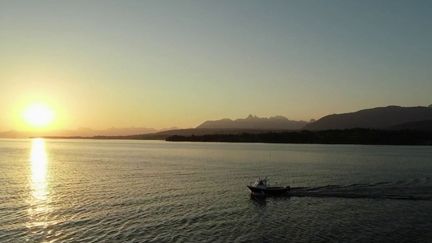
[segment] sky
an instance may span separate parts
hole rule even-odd
[[[282,115],[295,120],[316,119],[328,114],[347,112],[373,107],[391,105],[412,106],[432,104],[432,1],[365,0],[359,1],[341,0],[255,1],[251,0],[207,1],[159,1],[6,1],[0,0],[0,130],[27,129],[21,115],[26,106],[36,102],[48,104],[55,113],[55,121],[49,129],[88,127],[99,129],[111,127],[193,127],[208,119],[239,118],[252,114],[260,116]]]

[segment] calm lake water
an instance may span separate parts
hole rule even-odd
[[[404,242],[432,242],[432,147],[390,146],[322,145],[257,144],[199,143],[173,143],[156,141],[56,140],[29,139],[25,140],[0,140],[0,242],[74,242],[78,241],[91,242],[146,242],[381,242],[385,241]],[[260,200],[251,199],[246,185],[260,175],[282,184],[300,187],[293,190],[293,196]]]

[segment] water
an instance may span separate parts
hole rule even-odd
[[[134,242],[341,242],[432,242],[432,147],[390,146],[247,144],[202,143],[171,143],[155,141],[59,140],[0,140],[0,242],[74,242],[78,241],[93,242],[109,241]],[[252,200],[245,185],[259,175],[265,175],[281,184],[294,186],[292,197],[270,198],[263,200]]]

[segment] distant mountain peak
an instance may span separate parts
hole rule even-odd
[[[234,120],[225,118],[225,119],[216,120],[210,121],[205,121],[196,128],[203,129],[252,129],[275,130],[297,130],[302,128],[308,123],[304,121],[296,121],[290,120],[283,116],[263,117],[259,117],[255,115],[249,114],[246,118],[242,118]]]

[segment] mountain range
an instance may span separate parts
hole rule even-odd
[[[112,128],[101,130],[95,130],[88,128],[82,128],[74,130],[69,130],[53,131],[48,133],[40,134],[36,132],[22,132],[16,131],[0,132],[0,137],[9,138],[18,138],[42,136],[49,137],[84,137],[107,138],[146,139],[164,139],[169,136],[177,135],[188,136],[199,136],[209,134],[234,134],[249,133],[253,134],[271,131],[272,132],[282,132],[290,130],[309,130],[313,131],[332,130],[338,130],[360,128],[387,130],[405,130],[432,131],[432,105],[428,107],[424,106],[410,107],[392,106],[372,108],[347,113],[327,115],[315,121],[310,122],[290,120],[282,116],[276,116],[267,118],[250,115],[248,117],[234,120],[230,119],[211,120],[203,122],[195,128],[185,129],[169,129],[159,130],[143,127],[139,128]]]
[[[247,118],[233,120],[229,119],[214,120],[212,121],[206,121],[195,128],[200,129],[251,129],[274,130],[296,130],[301,129],[308,123],[305,121],[298,121],[290,120],[285,117],[281,116],[275,116],[267,118],[261,118],[250,114]]]
[[[311,122],[290,120],[282,116],[278,116],[266,118],[262,118],[250,115],[246,118],[233,120],[229,119],[225,119],[210,121],[206,121],[195,128],[198,129],[244,129],[267,130],[333,130],[359,128],[395,130],[409,129],[414,130],[432,130],[432,106],[403,107],[399,106],[388,106],[361,110],[354,112],[328,115]]]
[[[255,134],[276,133],[285,133],[291,130],[310,130],[314,131],[335,130],[340,130],[358,128],[368,129],[397,130],[432,131],[432,107],[409,107],[389,106],[362,110],[350,113],[336,114],[326,116],[316,121],[307,122],[303,121],[293,121],[281,116],[266,118],[262,118],[250,115],[246,118],[233,120],[229,119],[225,119],[210,121],[205,121],[195,128],[185,129],[168,130],[154,133],[128,136],[121,138],[132,139],[165,139],[172,136],[182,136],[186,137],[190,136],[221,135],[232,135],[237,136],[243,134]]]

